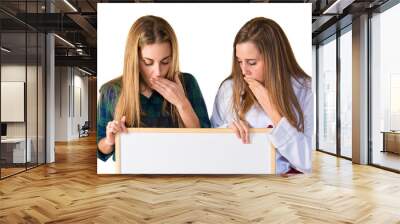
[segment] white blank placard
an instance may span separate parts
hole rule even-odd
[[[269,129],[252,129],[250,136],[250,144],[243,144],[230,129],[178,129],[164,128],[136,129],[129,129],[129,133],[120,135],[116,145],[117,173],[126,174],[275,174],[275,150],[272,146],[267,137]]]
[[[1,122],[24,122],[24,96],[25,92],[24,87],[24,82],[1,82]]]

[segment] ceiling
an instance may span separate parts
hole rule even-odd
[[[0,5],[0,24],[2,32],[2,46],[13,49],[13,53],[15,58],[28,52],[28,59],[30,53],[35,53],[37,49],[42,49],[44,45],[35,40],[36,35],[28,35],[27,41],[25,38],[25,31],[32,32],[55,32],[60,38],[55,38],[55,43],[56,65],[63,66],[78,66],[96,74],[97,40],[97,3],[103,3],[110,2],[114,3],[139,2],[186,2],[177,0],[173,1],[154,0],[154,1],[132,1],[127,0],[123,1],[103,0],[47,0],[47,8],[45,0],[1,0]],[[335,4],[336,0],[293,0],[289,1],[279,0],[255,0],[253,1],[228,1],[231,2],[258,2],[281,3],[312,3],[312,18],[313,28],[312,32],[314,44],[335,32],[337,21],[347,17],[351,24],[351,17],[367,10],[372,9],[386,2],[388,0],[338,0],[339,4]],[[189,2],[228,2],[226,1],[198,0]],[[346,22],[342,22],[341,26],[346,26]],[[12,58],[12,55],[8,55],[7,58]],[[26,42],[28,47],[25,49]]]

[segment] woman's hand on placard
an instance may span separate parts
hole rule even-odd
[[[106,129],[106,136],[105,140],[106,144],[110,145],[114,145],[115,143],[115,135],[122,132],[123,133],[129,132],[128,131],[126,127],[126,116],[123,116],[120,121],[116,120],[115,120],[108,122]]]
[[[246,121],[238,120],[237,121],[233,121],[229,126],[229,128],[230,128],[235,132],[236,136],[242,140],[243,144],[248,144],[250,143],[249,136],[249,126],[247,122]]]

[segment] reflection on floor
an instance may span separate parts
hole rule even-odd
[[[352,149],[348,147],[344,147],[342,148],[341,149],[341,155],[345,157],[352,158]]]
[[[1,168],[1,177],[3,178],[11,175],[25,170],[25,168]]]
[[[400,154],[390,153],[392,152],[387,152],[375,151],[373,155],[373,164],[374,164],[386,167],[400,171]]]
[[[23,171],[25,171],[27,166],[27,169],[29,169],[36,166],[36,163],[27,163],[25,168],[25,164],[3,164],[5,163],[1,164],[2,168],[1,169],[1,178],[5,178],[6,177],[17,173]]]

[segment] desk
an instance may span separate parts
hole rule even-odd
[[[25,155],[25,138],[7,138],[5,139],[1,139],[2,149],[2,155],[4,151],[5,152],[7,152],[5,154],[10,157],[7,159],[6,157],[6,161],[12,163],[20,163],[31,162],[31,146],[32,142],[30,138],[27,138],[27,143],[28,141],[26,153]],[[5,158],[3,155],[1,157]],[[27,158],[27,161],[24,160]],[[11,149],[8,147],[12,147]],[[12,158],[11,156],[12,153]]]
[[[390,152],[398,154],[400,154],[400,131],[384,131],[380,132],[383,133],[383,148],[382,152]]]

